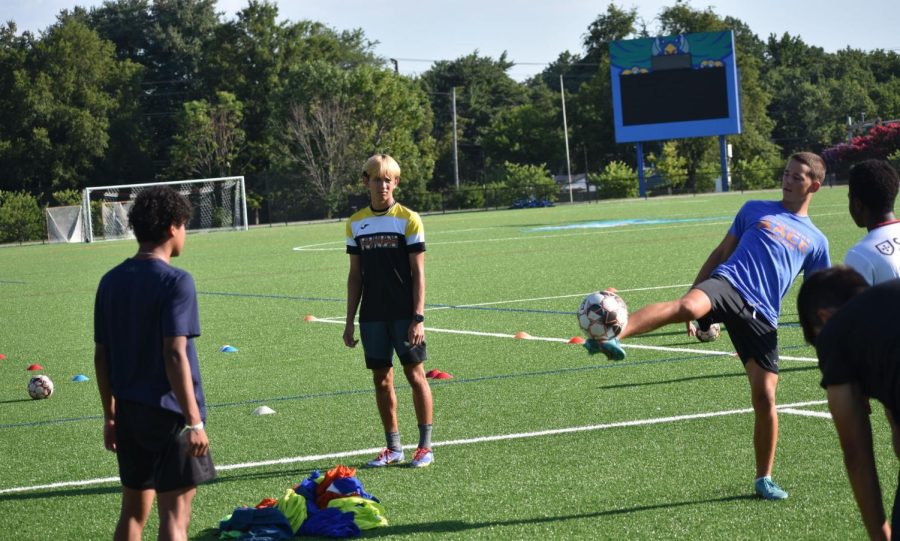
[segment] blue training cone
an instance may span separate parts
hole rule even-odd
[[[82,382],[89,381],[88,377],[82,374],[77,374],[79,375],[75,375],[72,379],[73,382]]]
[[[233,352],[238,352],[238,349],[234,347],[229,345],[224,345],[220,350],[220,352],[232,353]]]

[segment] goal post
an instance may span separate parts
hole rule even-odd
[[[193,207],[192,217],[186,225],[187,231],[248,230],[248,222],[244,176],[227,177],[94,187],[84,188],[81,211],[85,242],[129,238],[133,238],[133,233],[128,226],[128,213],[135,198],[141,192],[154,186],[170,186],[186,197]]]

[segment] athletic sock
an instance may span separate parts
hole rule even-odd
[[[385,435],[387,444],[387,448],[394,452],[398,452],[402,450],[402,447],[400,443],[400,437],[399,432],[386,432]]]
[[[418,424],[419,432],[419,440],[418,447],[425,449],[431,449],[431,444],[432,424]]]

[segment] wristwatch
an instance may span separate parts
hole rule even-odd
[[[422,314],[414,314],[413,317],[413,321],[419,323],[423,323],[425,320],[425,316]]]

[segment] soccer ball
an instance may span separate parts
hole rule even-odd
[[[704,331],[698,327],[696,331],[696,335],[697,339],[701,342],[712,342],[718,339],[720,335],[720,325],[717,323],[713,323],[708,330]]]
[[[628,309],[624,300],[615,293],[610,291],[599,291],[587,295],[581,303],[577,314],[580,327],[589,337],[602,341],[611,339],[619,335],[626,326],[628,319]]]
[[[48,398],[54,392],[54,385],[51,379],[45,375],[39,375],[31,378],[28,384],[28,394],[35,400]]]

